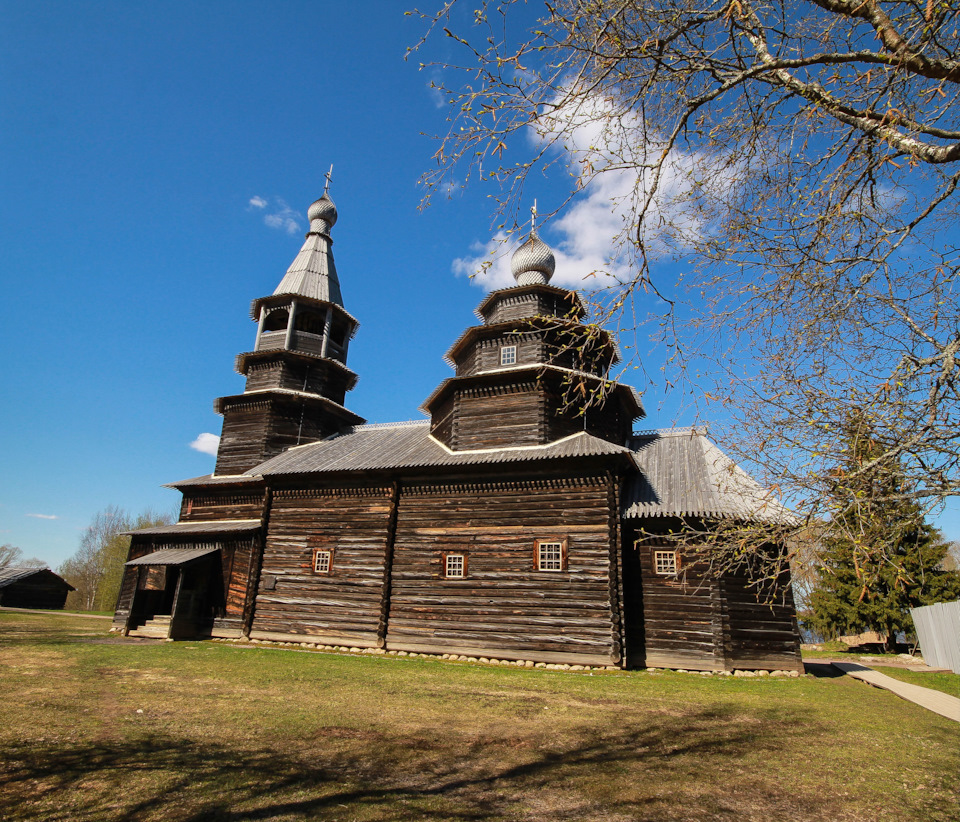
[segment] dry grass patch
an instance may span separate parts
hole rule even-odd
[[[643,673],[596,675],[489,667],[424,660],[308,653],[210,643],[115,644],[102,642],[104,626],[0,612],[0,662],[26,659],[45,676],[1,669],[0,686],[8,696],[0,705],[0,818],[7,820],[346,820],[890,820],[950,820],[957,805],[958,725],[887,694],[847,679],[741,680]]]

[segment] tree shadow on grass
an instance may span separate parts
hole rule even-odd
[[[607,731],[585,728],[560,740],[537,743],[504,736],[454,740],[364,732],[323,734],[295,750],[235,748],[216,743],[159,736],[113,742],[40,742],[7,747],[0,765],[0,818],[25,822],[61,820],[186,820],[190,822],[244,822],[256,820],[333,819],[393,820],[590,819],[830,819],[838,817],[821,796],[797,797],[781,786],[774,774],[743,771],[742,757],[786,745],[799,732],[796,720],[772,716],[752,722],[717,710],[664,718],[646,727]]]

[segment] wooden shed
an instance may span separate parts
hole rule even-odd
[[[33,609],[63,609],[68,592],[76,589],[61,577],[47,568],[33,568],[9,567],[0,570],[0,605],[7,607]]]
[[[309,209],[310,227],[305,243],[273,294],[252,302],[257,329],[253,350],[238,355],[236,369],[248,379],[244,393],[216,400],[225,421],[214,474],[172,483],[184,495],[179,523],[135,532],[114,625],[120,630],[159,636],[230,636],[508,659],[618,666],[649,665],[710,670],[800,668],[799,635],[789,599],[773,607],[756,602],[745,579],[695,579],[677,551],[650,539],[683,521],[780,518],[788,514],[710,442],[704,431],[689,429],[633,433],[633,423],[645,413],[634,389],[609,378],[619,353],[610,335],[582,322],[586,311],[577,293],[551,285],[555,256],[534,231],[511,259],[516,286],[491,292],[478,307],[479,324],[467,328],[446,354],[454,373],[425,400],[422,421],[369,425],[343,404],[357,377],[347,366],[347,344],[360,325],[344,308],[329,236],[338,214],[326,191]],[[604,397],[586,410],[571,398],[582,393]]]

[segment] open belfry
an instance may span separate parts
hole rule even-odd
[[[422,421],[368,425],[344,403],[358,376],[348,367],[348,345],[360,324],[345,308],[331,246],[337,211],[327,191],[308,210],[310,226],[303,246],[271,295],[253,300],[251,314],[257,328],[253,350],[238,355],[235,368],[246,378],[245,392],[215,401],[224,425],[214,473],[170,484],[184,495],[178,523],[134,532],[113,627],[126,633],[169,638],[232,637],[507,660],[621,667],[653,666],[716,671],[740,669],[801,670],[798,630],[789,590],[773,601],[759,601],[748,577],[733,573],[717,578],[699,573],[696,556],[661,536],[677,531],[686,523],[779,519],[790,515],[697,428],[633,432],[645,412],[634,389],[609,379],[618,351],[610,334],[584,323],[585,307],[576,292],[550,285],[556,259],[534,228],[511,258],[516,286],[491,292],[476,309],[480,324],[467,328],[446,354],[454,373],[424,401]]]

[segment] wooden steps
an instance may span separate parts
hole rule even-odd
[[[130,636],[139,637],[164,639],[168,636],[171,618],[169,615],[158,615],[128,633]]]

